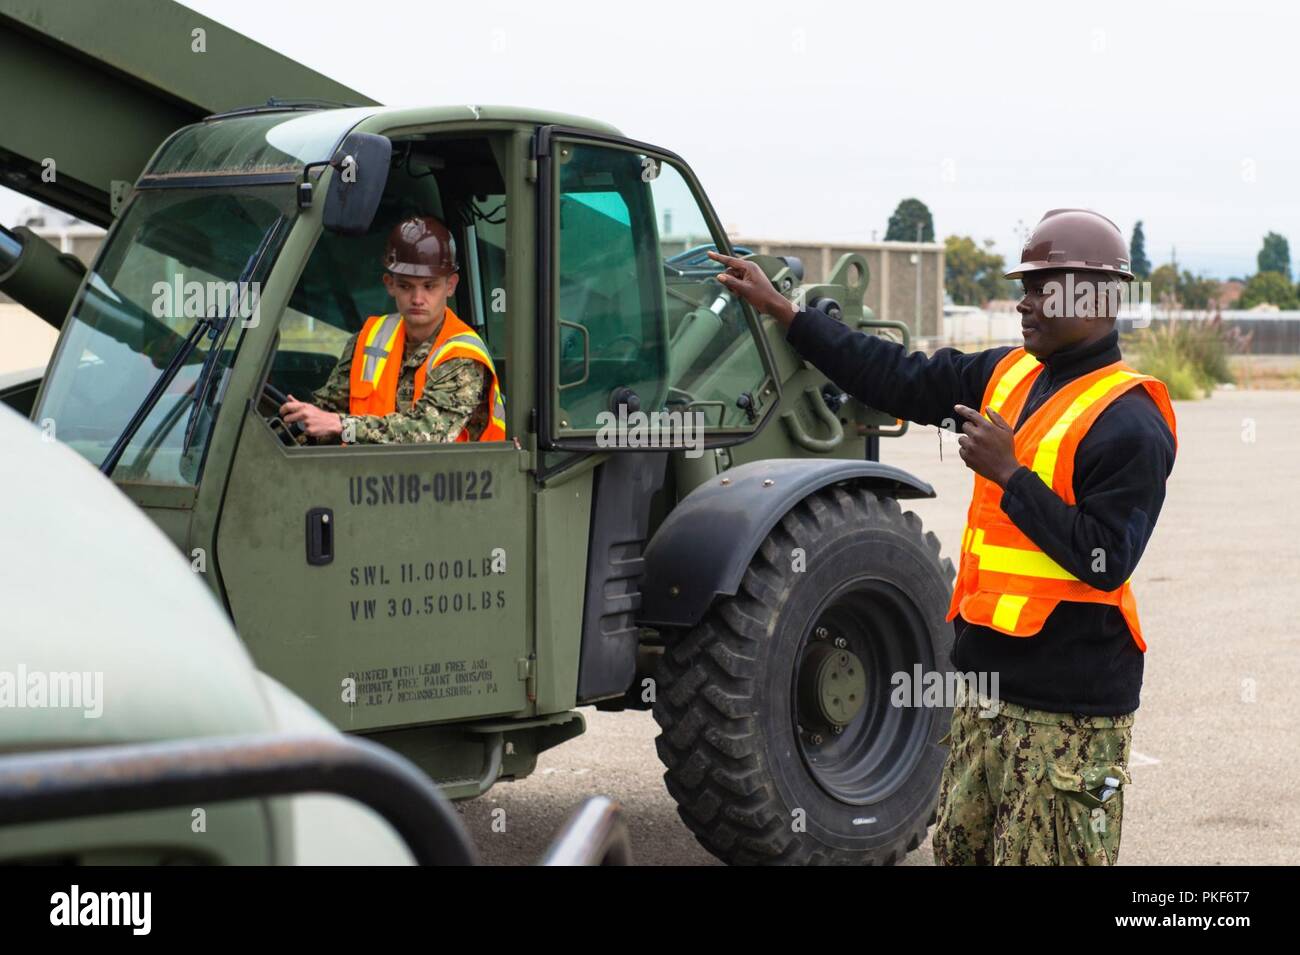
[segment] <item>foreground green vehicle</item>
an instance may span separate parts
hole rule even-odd
[[[278,103],[213,116],[169,135],[128,190],[101,171],[97,190],[43,196],[66,207],[114,195],[111,231],[92,269],[81,277],[21,229],[0,238],[0,285],[63,327],[40,393],[14,389],[8,399],[106,473],[176,544],[225,607],[257,665],[343,730],[383,744],[418,764],[454,799],[530,774],[539,753],[583,732],[580,707],[654,709],[667,787],[702,845],[729,863],[893,862],[920,843],[934,814],[948,711],[890,705],[892,674],[948,669],[950,564],[900,500],[933,495],[928,484],[876,460],[878,443],[897,423],[841,393],[788,348],[778,328],[729,296],[701,248],[730,248],[699,182],[680,157],[577,117],[498,107],[336,108]],[[457,237],[462,275],[452,308],[486,340],[504,387],[508,441],[448,445],[308,447],[275,416],[283,394],[305,397],[323,383],[349,335],[388,306],[378,263],[388,229],[412,212],[440,215]],[[823,284],[804,285],[797,261],[758,257],[778,288],[854,325],[883,328],[861,304],[868,279],[864,260],[846,255]]]
[[[0,408],[0,442],[10,453],[0,457],[0,519],[9,545],[0,550],[0,597],[7,608],[0,664],[0,865],[247,864],[345,865],[470,864],[477,858],[474,845],[447,799],[417,767],[381,746],[342,734],[276,680],[257,671],[222,608],[164,535],[83,460],[7,408]],[[576,811],[540,861],[552,865],[625,864],[630,852],[617,804],[595,796]],[[141,600],[139,582],[144,567],[153,591]]]

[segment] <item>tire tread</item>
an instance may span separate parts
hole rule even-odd
[[[941,557],[938,537],[924,530],[916,513],[903,511],[897,500],[859,486],[832,486],[809,496],[784,515],[758,549],[744,575],[736,596],[719,601],[699,624],[667,647],[659,663],[654,717],[661,729],[655,747],[665,767],[664,780],[685,825],[708,851],[729,864],[893,864],[920,845],[936,818],[937,795],[913,825],[888,844],[873,851],[850,851],[833,848],[790,831],[781,800],[762,761],[755,696],[761,641],[771,637],[785,597],[793,585],[780,566],[794,548],[836,525],[856,520],[873,526],[888,525],[932,554],[950,582],[955,575],[951,560]]]

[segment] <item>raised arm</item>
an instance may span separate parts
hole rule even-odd
[[[787,339],[794,348],[839,387],[867,405],[897,417],[925,424],[961,423],[953,408],[956,404],[979,407],[986,386],[998,361],[1012,348],[1008,346],[966,354],[952,348],[942,348],[929,357],[918,351],[908,354],[901,344],[851,329],[822,312],[804,310],[795,315],[787,331]]]
[[[902,345],[852,329],[819,311],[801,310],[778,292],[755,262],[710,252],[710,256],[727,267],[718,280],[762,313],[770,315],[787,329],[787,340],[803,356],[839,387],[865,404],[899,418],[932,425],[961,424],[953,406],[960,404],[978,407],[986,385],[998,361],[1010,350],[1010,346],[966,354],[951,348],[942,348],[929,358],[919,351],[908,354]]]

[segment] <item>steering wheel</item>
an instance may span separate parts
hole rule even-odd
[[[289,446],[298,446],[306,442],[306,429],[300,421],[288,425],[278,417],[278,409],[289,400],[287,395],[274,386],[268,380],[262,387],[261,397],[273,401],[276,411],[266,419],[283,443]]]

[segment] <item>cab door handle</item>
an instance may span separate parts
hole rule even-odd
[[[334,523],[332,509],[323,507],[310,508],[306,515],[306,541],[307,563],[313,566],[319,566],[331,563],[334,558]]]

